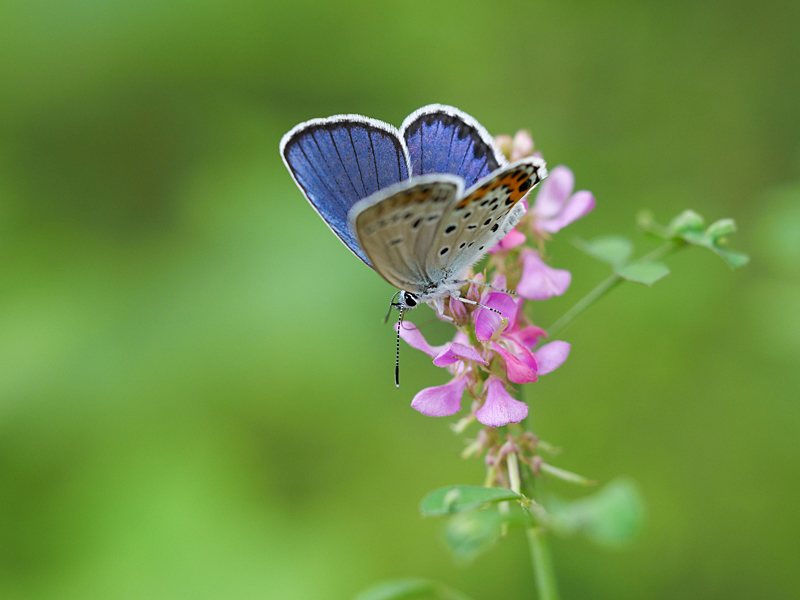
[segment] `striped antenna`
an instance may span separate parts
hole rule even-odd
[[[399,388],[399,365],[400,333],[400,329],[402,326],[405,311],[400,307],[400,314],[397,326],[396,349],[395,381],[395,385],[398,390]]]

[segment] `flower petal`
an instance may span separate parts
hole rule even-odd
[[[532,154],[534,149],[534,142],[529,131],[525,130],[518,130],[513,139],[510,161],[513,162]]]
[[[508,250],[522,244],[526,241],[526,236],[522,233],[515,229],[512,229],[509,233],[496,244],[489,252],[491,254],[504,250]]]
[[[474,413],[478,421],[487,426],[498,427],[513,423],[521,422],[528,414],[528,408],[526,404],[515,399],[508,393],[502,381],[496,377],[490,377],[486,384],[487,393],[484,405]]]
[[[501,325],[502,318],[508,318],[508,327],[512,328],[516,323],[518,307],[510,295],[500,292],[491,292],[486,298],[484,305],[499,311],[502,315],[498,314],[493,311],[482,308],[478,309],[475,321],[475,329],[478,340],[483,341],[488,341]]]
[[[562,295],[570,285],[571,275],[569,271],[554,269],[546,265],[535,250],[529,249],[522,252],[523,268],[523,275],[516,289],[518,295],[528,299],[541,300]]]
[[[417,393],[412,401],[411,406],[416,410],[427,416],[437,417],[453,415],[461,409],[461,401],[463,393],[467,383],[467,377],[456,377],[447,384],[440,386],[426,388]]]
[[[548,337],[546,331],[539,327],[531,325],[514,332],[508,336],[527,348],[529,349],[534,347],[540,337]]]
[[[467,295],[467,299],[472,300],[478,302],[481,297],[482,291],[486,287],[480,286],[475,283],[471,283],[468,289]],[[479,283],[485,283],[485,278],[483,272],[480,272],[475,274],[472,278],[473,281]]]
[[[571,348],[569,343],[562,341],[553,341],[543,346],[534,352],[538,365],[538,374],[543,375],[553,371],[564,363],[568,356]]]
[[[537,380],[537,371],[538,365],[536,361],[535,355],[523,347],[517,345],[516,349],[518,353],[528,352],[526,356],[521,357],[527,360],[522,360],[518,355],[504,348],[496,342],[493,345],[493,349],[501,355],[506,363],[507,374],[508,378],[511,382],[520,384],[534,382]]]
[[[483,364],[489,364],[483,358],[478,351],[470,346],[463,345],[459,343],[450,343],[433,361],[434,366],[443,367],[453,364],[459,360],[467,360],[479,362]]]
[[[561,211],[562,207],[571,194],[574,187],[574,176],[571,170],[565,166],[561,165],[555,167],[541,185],[534,204],[534,210],[537,216],[542,219],[546,219],[554,217]]]
[[[467,311],[465,306],[463,302],[454,296],[450,296],[449,300],[449,304],[450,312],[454,318],[458,321],[462,321],[466,319],[467,315]]]
[[[555,233],[576,220],[581,218],[590,212],[595,208],[595,200],[593,194],[587,191],[578,191],[568,201],[561,212],[555,218],[544,220],[537,220],[537,227],[550,233]]]
[[[435,358],[445,349],[447,345],[437,346],[430,345],[416,326],[412,322],[405,321],[400,324],[400,337],[412,347],[424,352],[433,358]],[[397,331],[398,324],[395,324],[395,330]]]

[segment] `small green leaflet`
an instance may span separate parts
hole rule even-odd
[[[616,274],[629,281],[651,286],[656,282],[665,277],[670,273],[669,268],[664,264],[660,262],[652,262],[640,263],[634,262],[615,268]]]
[[[614,273],[625,280],[651,286],[657,281],[667,276],[670,271],[665,264],[658,262],[628,262],[633,252],[633,243],[625,237],[619,236],[605,236],[591,241],[575,240],[574,245],[587,254],[612,266]]]
[[[465,485],[455,485],[439,489],[427,495],[420,504],[420,511],[423,516],[439,516],[468,511],[482,506],[486,504],[522,498],[519,494],[507,489]]]

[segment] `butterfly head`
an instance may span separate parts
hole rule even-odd
[[[395,306],[402,312],[410,310],[414,308],[419,304],[419,300],[418,296],[410,292],[405,291],[401,291],[398,296],[398,301]]]

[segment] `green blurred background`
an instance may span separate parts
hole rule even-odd
[[[561,334],[574,348],[565,366],[526,389],[535,430],[567,451],[556,464],[604,481],[623,474],[638,481],[650,516],[638,544],[620,552],[601,552],[580,539],[555,540],[553,550],[564,598],[795,598],[800,591],[800,452],[800,4],[796,0],[669,2],[349,2],[5,0],[0,5],[0,593],[1,599],[346,598],[382,579],[411,575],[438,578],[478,599],[531,599],[533,584],[524,538],[517,534],[467,568],[452,563],[437,522],[419,519],[415,505],[427,491],[446,484],[482,482],[482,464],[457,458],[463,442],[447,429],[448,420],[425,418],[408,407],[415,390],[447,380],[424,354],[404,350],[401,391],[392,387],[393,333],[380,322],[392,289],[344,248],[308,206],[279,160],[278,139],[298,121],[339,113],[361,113],[396,124],[420,105],[442,101],[471,113],[495,134],[529,127],[550,165],[568,164],[599,202],[595,211],[552,243],[553,265],[573,270],[573,286],[564,297],[535,305],[537,322],[546,327],[607,274],[604,267],[572,248],[571,239],[613,233],[635,236],[643,252],[652,244],[634,232],[636,211],[649,207],[662,222],[689,207],[712,219],[731,216],[741,225],[733,246],[752,255],[751,265],[733,273],[713,254],[696,248],[669,259],[673,274],[651,290],[631,284],[617,290]]]

